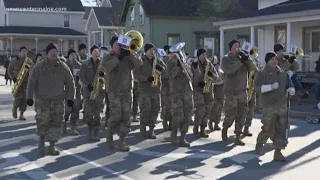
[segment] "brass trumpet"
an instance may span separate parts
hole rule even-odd
[[[159,81],[161,74],[161,72],[156,69],[156,67],[158,59],[157,53],[158,52],[154,51],[154,58],[152,72],[152,76],[154,77],[154,81],[153,81],[151,86],[157,88],[159,85]]]

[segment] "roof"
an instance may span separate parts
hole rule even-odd
[[[6,8],[44,8],[48,7],[53,8],[67,8],[67,11],[71,11],[82,12],[84,11],[83,4],[82,6],[81,0],[3,0]]]
[[[262,9],[249,13],[246,14],[237,18],[230,18],[226,20],[229,20],[234,19],[238,19],[254,17],[265,16],[278,14],[293,13],[298,12],[311,10],[315,10],[320,9],[320,0],[290,0],[273,6]]]
[[[156,0],[141,0],[142,5],[147,16],[152,16],[173,17],[177,18],[182,17],[199,17],[203,18],[201,12],[203,8],[207,8],[208,3],[213,6],[217,8],[217,5],[207,0],[160,0],[162,1]],[[231,0],[223,0],[228,2],[227,7],[224,11],[222,16],[229,16],[227,17],[237,16],[241,13],[242,14],[248,11],[252,11],[253,10],[258,9],[258,0],[238,0],[237,3],[231,3]],[[131,2],[130,0],[126,0],[125,7],[121,18],[124,20],[129,9]],[[209,11],[212,11],[212,9],[209,8]],[[220,10],[218,7],[216,11]]]
[[[52,35],[77,36],[86,36],[85,34],[69,28],[55,27],[38,27],[20,26],[0,26],[0,35],[3,34],[37,34]]]
[[[124,0],[110,0],[112,7],[93,7],[94,12],[97,18],[98,22],[100,26],[120,26],[120,14],[124,4]]]
[[[92,7],[84,6],[85,14],[83,16],[83,20],[87,20],[90,13]]]

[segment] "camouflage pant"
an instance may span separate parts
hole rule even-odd
[[[139,82],[134,82],[133,92],[132,111],[132,115],[136,115],[138,114],[139,104],[138,106],[139,102]]]
[[[107,122],[110,116],[110,107],[108,93],[106,91],[105,97],[105,101],[106,107],[105,116]]]
[[[117,134],[121,137],[125,137],[128,135],[130,128],[130,119],[132,100],[132,96],[131,91],[127,92],[114,92],[108,93],[110,106],[110,117],[108,121],[108,128],[113,134]]]
[[[172,120],[172,124],[171,124],[173,129],[177,129],[179,128],[181,133],[187,133],[188,131],[189,122],[193,119],[192,118],[194,108],[194,104],[192,92],[186,92],[182,93],[171,93],[170,96],[172,101],[171,108],[171,113],[173,118]]]
[[[140,124],[143,125],[151,127],[155,127],[157,119],[160,109],[160,95],[158,94],[151,95],[143,93],[141,93],[139,99],[139,106],[141,110],[140,115]]]
[[[14,98],[13,106],[13,110],[14,109],[20,108],[18,109],[22,112],[26,111],[27,107],[26,92],[26,90],[22,85]]]
[[[169,89],[163,88],[161,90],[161,119],[167,122],[171,122],[172,118],[171,111],[171,102]]]
[[[221,120],[221,115],[224,103],[224,98],[214,98],[213,108],[212,109],[210,115],[209,120],[212,124],[212,122],[216,124],[219,124]]]
[[[94,129],[98,129],[100,125],[101,117],[101,115],[100,114],[103,109],[104,105],[105,92],[101,92],[97,98],[96,100],[85,99],[84,101],[85,119],[86,117],[85,122],[86,122],[88,126],[92,127]]]
[[[211,112],[213,105],[213,97],[212,93],[206,93],[206,94],[200,91],[194,91],[194,98],[195,116],[195,125],[198,126],[205,127],[207,126],[209,113]]]
[[[223,125],[223,128],[230,128],[234,121],[235,121],[235,132],[237,135],[241,134],[244,123],[246,118],[247,110],[247,95],[246,91],[239,91],[237,92],[226,92],[225,97],[225,117]]]
[[[287,122],[287,108],[286,104],[285,104],[280,107],[275,107],[277,108],[271,107],[262,109],[262,117],[261,121],[263,125],[262,130],[259,134],[257,138],[257,143],[265,144],[269,137],[273,142],[273,144],[276,149],[284,149],[288,143],[286,137]]]
[[[36,116],[35,116],[37,127],[37,134],[40,136],[44,136],[48,135],[48,140],[52,142],[56,142],[59,140],[60,136],[61,126],[63,121],[64,109],[64,101],[62,100],[52,100],[36,99],[35,102],[35,106]]]
[[[244,125],[248,127],[250,127],[252,123],[253,116],[254,116],[255,103],[256,97],[254,96],[256,95],[252,96],[251,100],[248,101],[247,115],[246,118]]]
[[[65,106],[65,113],[64,118],[67,122],[69,120],[70,114],[71,116],[70,120],[71,124],[76,124],[79,119],[79,112],[81,108],[81,104],[82,104],[81,98],[77,98],[75,101],[74,106],[72,107]]]

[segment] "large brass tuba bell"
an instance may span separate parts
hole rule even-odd
[[[129,46],[129,50],[135,52],[139,52],[143,45],[143,39],[144,41],[143,37],[140,32],[139,32],[135,30],[131,30],[126,33],[125,32],[125,36],[127,36],[131,38],[131,41]]]

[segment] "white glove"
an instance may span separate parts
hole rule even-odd
[[[293,74],[294,73],[290,70],[288,70],[287,73],[290,79],[292,78]]]
[[[287,89],[287,93],[288,92],[290,96],[294,96],[295,94],[295,88],[291,87]]]
[[[271,85],[272,90],[274,90],[279,88],[279,84],[280,83],[276,82],[272,84]]]

